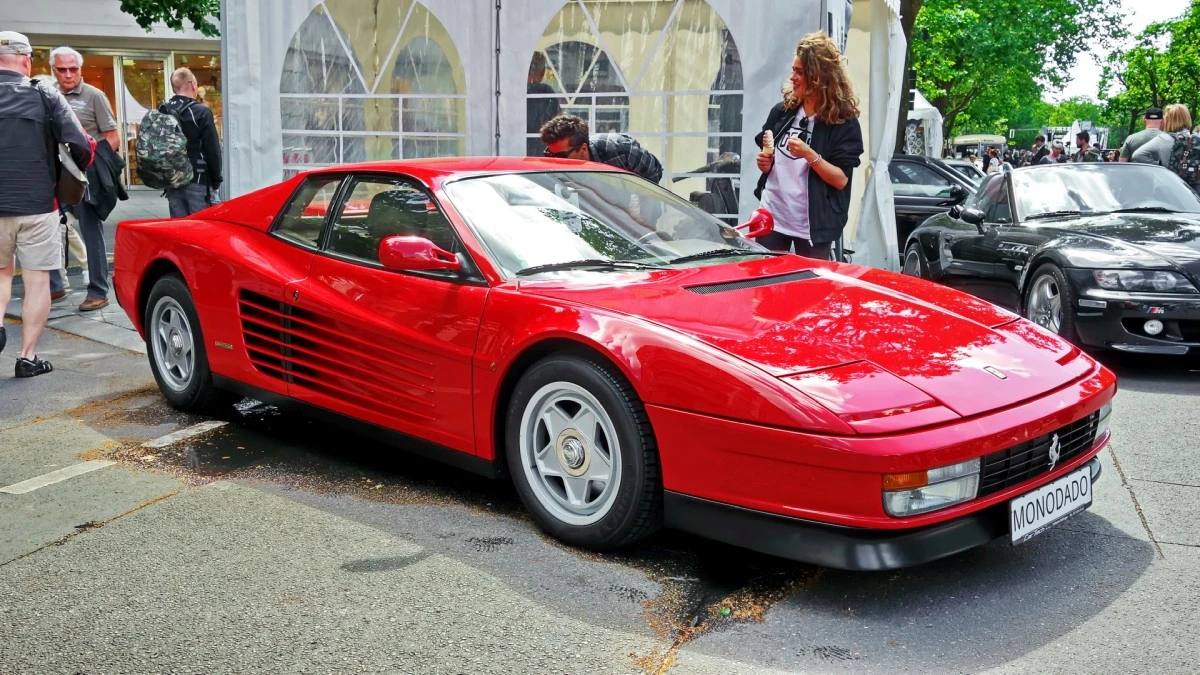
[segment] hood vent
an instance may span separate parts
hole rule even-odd
[[[817,278],[816,274],[808,270],[804,271],[768,277],[686,287],[686,290],[700,294],[710,294],[775,285]]]

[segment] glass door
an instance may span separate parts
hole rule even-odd
[[[155,109],[168,98],[169,84],[166,58],[149,57],[121,57],[122,90],[121,107],[123,111],[122,120],[128,170],[128,185],[142,185],[136,173],[136,151],[137,135],[142,119],[149,110]]]

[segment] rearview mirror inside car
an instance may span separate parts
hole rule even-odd
[[[461,261],[452,253],[440,248],[424,237],[395,235],[384,238],[381,242],[378,253],[380,262],[386,269],[398,271],[430,271],[434,270],[457,271],[461,268]]]
[[[769,233],[773,230],[773,215],[766,208],[757,208],[747,221],[742,223],[737,226],[737,230],[744,230],[741,235],[749,239],[754,239]]]

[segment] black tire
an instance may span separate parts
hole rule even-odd
[[[509,470],[520,498],[539,526],[554,537],[569,544],[596,550],[610,550],[630,544],[654,533],[662,524],[662,484],[655,438],[646,412],[634,389],[614,366],[595,357],[565,353],[549,356],[534,364],[524,373],[514,390],[506,417],[505,440]],[[526,430],[523,424],[527,408],[539,405],[532,399],[544,388],[558,387],[563,383],[582,388],[598,401],[610,421],[619,445],[620,468],[618,485],[608,500],[611,504],[604,515],[592,524],[574,524],[566,522],[540,501],[534,483],[540,479],[527,473],[521,443]],[[529,458],[531,472],[538,472],[533,460]]]
[[[190,293],[184,281],[178,275],[170,274],[158,279],[151,290],[143,317],[146,337],[147,354],[151,369],[160,391],[172,407],[186,412],[210,414],[221,411],[235,402],[236,396],[214,387],[212,374],[207,361],[207,352],[200,325]],[[154,317],[156,311],[166,311],[175,308],[182,312],[191,339],[193,359],[190,374],[182,388],[178,386],[183,378],[177,377],[170,364],[159,363],[159,355],[166,346],[155,346]]]
[[[930,279],[929,265],[920,243],[914,242],[907,247],[902,265],[902,273],[906,275],[918,277],[924,279]]]
[[[1052,283],[1058,294],[1061,306],[1061,319],[1057,332],[1060,336],[1078,346],[1080,342],[1076,328],[1075,305],[1076,299],[1063,271],[1053,263],[1048,262],[1039,266],[1030,277],[1024,293],[1022,314],[1027,319],[1052,330],[1036,317],[1031,304],[1034,300],[1032,296],[1043,282]]]

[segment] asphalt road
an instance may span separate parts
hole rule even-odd
[[[491,483],[288,413],[246,403],[209,432],[155,448],[143,443],[206,421],[170,410],[153,389],[145,357],[52,331],[42,345],[58,372],[28,381],[10,380],[12,349],[0,355],[0,488],[88,461],[86,473],[21,494],[0,494],[0,672],[245,672],[250,671],[475,673],[762,672],[1117,672],[1192,673],[1200,671],[1200,611],[1200,468],[1194,458],[1200,443],[1200,365],[1108,359],[1121,377],[1113,421],[1115,436],[1091,510],[1018,547],[999,542],[923,567],[883,574],[848,573],[790,563],[668,532],[626,552],[599,556],[564,547],[537,532],[508,485]]]

